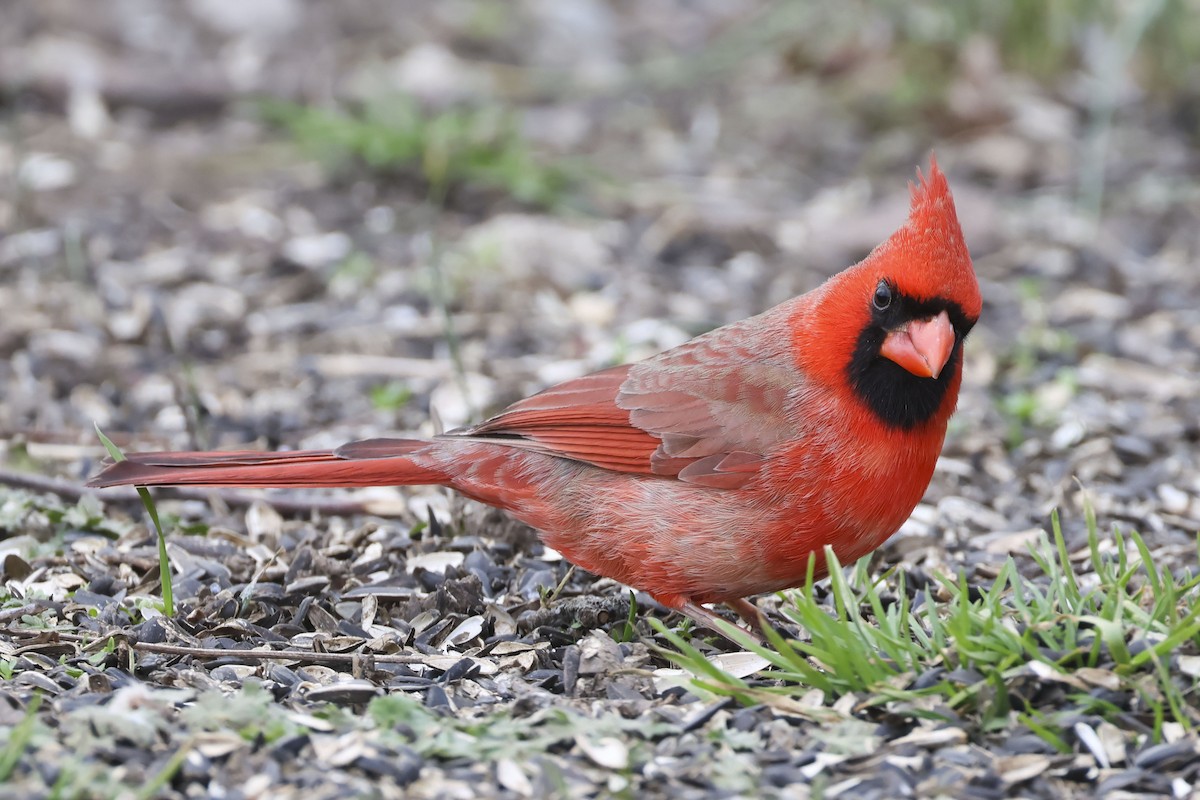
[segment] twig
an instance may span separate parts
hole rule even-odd
[[[206,648],[154,643],[130,642],[130,646],[137,651],[169,655],[191,656],[205,659],[228,658],[246,658],[254,660],[291,660],[340,665],[353,665],[369,660],[377,664],[425,664],[431,656],[423,654],[395,654],[389,655],[358,652],[346,653],[333,653],[297,650],[279,650]]]
[[[398,512],[393,512],[386,508],[375,508],[373,504],[349,500],[287,499],[217,490],[206,490],[165,487],[158,490],[162,499],[209,502],[215,496],[230,507],[245,508],[261,501],[284,516],[297,516],[315,513],[325,516],[350,516],[367,514],[383,517],[398,516]],[[105,489],[102,494],[76,483],[29,473],[0,469],[0,484],[37,492],[52,494],[75,503],[85,495],[96,494],[108,504],[141,504],[136,491],[129,489]]]

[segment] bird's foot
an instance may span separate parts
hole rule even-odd
[[[761,626],[757,621],[758,612],[749,602],[743,599],[739,599],[728,603],[746,621],[755,620],[749,623],[754,627],[747,629],[725,620],[711,610],[693,601],[687,601],[677,609],[683,614],[698,624],[722,635],[735,644],[739,643],[723,633],[722,623],[727,626],[731,625],[741,631],[761,645],[766,646],[767,644],[761,633]],[[746,617],[747,610],[752,617]]]
[[[726,605],[736,612],[741,619],[754,631],[761,634],[763,630],[765,619],[763,614],[755,605],[745,598],[736,598],[736,599],[725,601]]]

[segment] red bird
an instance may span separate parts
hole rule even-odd
[[[928,487],[960,389],[963,341],[982,311],[980,292],[945,177],[932,160],[929,177],[912,187],[909,220],[866,258],[807,293],[746,320],[726,325],[649,359],[570,380],[516,403],[485,422],[426,439],[375,439],[353,442],[331,451],[143,453],[106,467],[89,485],[194,485],[260,487],[347,487],[437,484],[503,509],[539,531],[544,542],[584,569],[646,591],[661,603],[708,626],[716,616],[700,604],[724,601],[753,624],[755,608],[742,598],[802,584],[812,555],[821,577],[826,544],[846,564],[876,549],[903,523]]]

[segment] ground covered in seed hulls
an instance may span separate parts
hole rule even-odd
[[[1194,796],[1200,790],[1196,531],[1200,528],[1200,183],[1199,11],[1195,2],[1022,4],[833,4],[458,0],[421,4],[131,0],[103,8],[81,2],[10,4],[0,31],[0,672],[0,778],[16,797],[1087,797]],[[103,453],[93,422],[125,449],[331,446],[360,437],[461,424],[556,381],[650,354],[802,292],[862,256],[905,218],[908,179],[933,149],[949,175],[985,297],[984,317],[969,340],[961,405],[928,496],[891,542],[843,581],[757,602],[800,651],[756,652],[697,629],[616,583],[576,572],[521,525],[441,491],[159,493],[176,613],[165,615],[156,539],[133,492],[83,492]]]

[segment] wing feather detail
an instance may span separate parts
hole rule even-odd
[[[715,330],[683,346],[643,362],[611,368],[560,384],[519,402],[478,426],[448,432],[444,437],[482,440],[543,452],[624,473],[668,477],[715,488],[737,488],[752,480],[776,448],[798,436],[798,425],[785,414],[802,378],[790,356],[787,326],[790,313],[778,307],[767,314]]]

